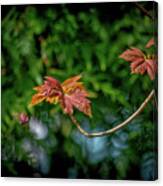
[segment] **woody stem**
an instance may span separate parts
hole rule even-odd
[[[153,16],[141,5],[139,3],[135,2],[135,4],[140,11],[141,11],[152,20],[154,20]]]
[[[100,132],[96,132],[90,133],[84,130],[80,125],[80,124],[73,115],[70,115],[70,117],[71,121],[75,124],[77,128],[80,132],[82,134],[89,138],[96,137],[106,136],[111,134],[117,131],[122,128],[128,124],[135,118],[143,111],[147,104],[153,97],[155,93],[154,89],[153,89],[143,102],[137,110],[130,116],[124,121],[116,126],[108,130]]]

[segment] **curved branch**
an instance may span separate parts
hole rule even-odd
[[[129,117],[124,121],[116,126],[108,130],[100,132],[89,133],[83,129],[80,125],[80,124],[73,115],[70,115],[70,117],[72,121],[76,126],[80,132],[81,134],[85,135],[85,136],[90,138],[93,137],[99,137],[108,135],[113,133],[122,128],[128,124],[137,116],[141,113],[149,101],[151,100],[155,93],[154,89],[153,89],[144,101],[136,111]]]

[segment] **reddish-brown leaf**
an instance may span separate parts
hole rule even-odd
[[[79,76],[72,77],[66,80],[61,84],[55,79],[51,77],[46,77],[44,83],[41,85],[34,88],[37,92],[32,98],[31,105],[35,105],[45,100],[46,101],[50,103],[60,103],[64,112],[67,114],[73,114],[74,107],[75,108],[76,108],[80,111],[89,116],[91,116],[91,109],[90,102],[87,98],[89,95],[84,86],[82,82],[78,81],[81,79],[81,75],[77,75]]]
[[[81,76],[79,75],[74,77],[73,77],[69,79],[62,83],[62,87],[64,92],[64,102],[63,109],[65,113],[69,114],[73,114],[73,109],[74,107],[78,109],[80,111],[84,113],[89,116],[91,116],[91,109],[90,102],[87,98],[89,95],[87,91],[85,89],[82,82],[78,82],[79,79],[80,81]]]
[[[134,47],[130,47],[132,48],[128,49],[122,53],[119,57],[122,58],[127,61],[132,62],[136,61],[140,61],[144,60],[144,53],[139,49]]]
[[[37,104],[45,100],[46,101],[50,103],[56,103],[61,99],[63,95],[62,88],[58,80],[55,79],[51,77],[45,77],[45,80],[43,84],[39,86],[33,88],[38,92],[34,95],[33,95],[31,103],[32,106]]]
[[[130,66],[131,70],[131,73],[139,74],[143,75],[141,74],[147,73],[152,81],[153,80],[154,80],[156,72],[157,72],[157,65],[156,61],[155,56],[151,56],[149,57],[145,56],[145,55],[140,49],[131,47],[133,48],[127,50],[120,55],[120,57],[129,62],[131,62]]]
[[[70,94],[65,94],[64,97],[64,108],[63,108],[65,113],[70,114],[70,115],[73,114],[73,109],[74,107],[78,109],[80,111],[84,113],[89,116],[91,116],[91,111],[90,102],[85,96],[85,91],[83,91],[77,88],[76,90],[75,88],[73,92],[72,90]]]
[[[155,79],[155,75],[157,72],[157,64],[156,59],[146,59],[147,72],[151,80],[154,80]]]
[[[155,43],[154,38],[151,38],[148,42],[145,47],[148,48],[149,48],[154,45],[155,45]]]

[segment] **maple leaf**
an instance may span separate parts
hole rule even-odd
[[[134,47],[130,47],[132,48],[128,49],[122,53],[119,57],[122,58],[127,61],[133,61],[134,62],[144,60],[144,53],[139,49]]]
[[[90,96],[89,95],[87,91],[85,89],[82,82],[78,82],[78,80],[82,77],[79,75],[71,78],[70,78],[62,83],[62,87],[64,92],[64,112],[69,114],[73,114],[73,107],[77,108],[80,111],[84,113],[89,116],[91,116],[91,109],[90,102],[86,97]]]
[[[43,85],[41,85],[33,88],[39,93],[36,93],[32,98],[31,104],[32,106],[37,104],[45,100],[46,101],[50,103],[57,103],[60,99],[61,101],[61,99],[63,95],[62,88],[58,80],[55,79],[51,77],[45,77],[45,81],[44,81]]]
[[[156,72],[157,72],[157,63],[155,55],[147,56],[139,49],[134,47],[130,47],[132,48],[128,49],[122,53],[119,57],[129,62],[131,62],[130,66],[131,70],[131,73],[139,74],[143,75],[141,74],[144,74],[146,71],[149,76],[151,80],[154,80]]]
[[[90,102],[87,98],[89,95],[84,86],[82,82],[79,82],[80,78],[81,80],[81,75],[78,75],[65,80],[61,85],[59,81],[51,77],[46,77],[44,82],[43,85],[38,86],[33,89],[37,91],[37,92],[32,98],[31,105],[35,105],[45,100],[46,101],[50,103],[59,103],[66,114],[72,115],[73,113],[74,107],[78,109],[80,111],[89,116],[91,116],[91,109]]]

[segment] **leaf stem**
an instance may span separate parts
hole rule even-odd
[[[106,136],[111,134],[117,131],[122,128],[128,124],[135,118],[143,111],[147,104],[153,97],[155,93],[154,89],[153,89],[143,102],[137,110],[130,116],[124,121],[116,126],[108,130],[100,132],[97,132],[89,133],[83,129],[80,125],[80,124],[73,115],[69,115],[71,120],[76,126],[80,132],[82,134],[89,138],[96,137]]]

